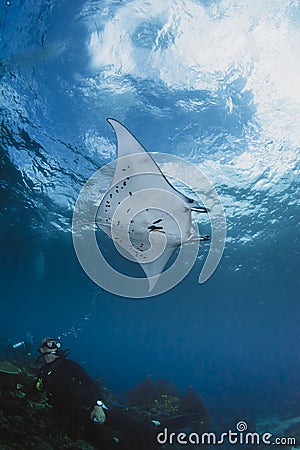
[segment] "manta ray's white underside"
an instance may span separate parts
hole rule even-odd
[[[119,122],[113,119],[107,119],[116,132],[118,147],[116,164],[112,182],[108,190],[103,197],[97,212],[96,223],[114,242],[120,252],[140,264],[149,280],[152,289],[171,256],[178,246],[195,239],[199,239],[197,227],[192,223],[191,211],[207,212],[206,208],[201,207],[193,200],[188,198],[176,190],[167,180],[151,156],[128,130]]]

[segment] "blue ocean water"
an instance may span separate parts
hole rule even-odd
[[[160,0],[151,3],[143,0],[121,1],[12,0],[0,2],[1,50],[1,197],[0,201],[1,297],[0,334],[14,342],[32,333],[36,347],[43,336],[61,336],[65,346],[72,348],[72,355],[93,375],[103,377],[107,386],[115,392],[124,392],[148,375],[176,383],[182,391],[191,384],[202,395],[214,422],[231,424],[243,419],[300,414],[299,372],[300,368],[299,243],[299,199],[300,93],[299,83],[300,57],[300,5],[298,1]],[[73,247],[71,228],[73,209],[81,188],[94,171],[116,158],[116,139],[106,117],[114,117],[128,127],[149,151],[162,152],[181,157],[199,167],[216,187],[226,213],[227,235],[225,251],[218,269],[206,283],[198,285],[198,275],[209,246],[201,247],[198,261],[188,276],[170,291],[149,299],[129,299],[110,294],[93,283],[82,270]],[[204,235],[210,233],[209,223],[196,215]]]

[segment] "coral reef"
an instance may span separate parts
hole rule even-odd
[[[162,394],[159,398],[154,400],[155,407],[159,410],[163,412],[167,412],[172,415],[178,414],[179,410],[179,408],[180,400],[178,396],[170,395],[166,394]]]
[[[180,416],[188,416],[194,413],[197,417],[192,424],[195,431],[202,431],[208,428],[210,420],[207,410],[200,395],[195,392],[190,386],[181,397],[178,390],[174,384],[170,384],[163,380],[154,381],[150,375],[141,383],[134,388],[128,391],[127,395],[129,402],[131,412],[145,419],[154,418],[160,421],[176,418]]]
[[[78,450],[95,450],[99,447],[90,444],[90,436],[84,434],[81,418],[66,414],[52,407],[50,399],[44,391],[36,389],[36,367],[32,355],[25,354],[22,363],[22,356],[18,354],[18,359],[6,360],[0,362],[0,450],[24,450],[28,449],[49,450],[67,449]],[[121,410],[128,418],[128,426],[133,420],[142,424],[142,429],[146,423],[151,424],[151,420],[171,420],[187,412],[199,412],[201,403],[199,395],[190,390],[181,397],[175,385],[168,383],[164,380],[153,381],[151,377],[147,377],[143,382],[129,392],[130,405],[122,406]],[[118,436],[126,442],[128,432],[136,433],[129,428],[119,430],[105,426],[102,431],[111,443],[113,437]],[[114,408],[115,400],[110,392],[104,387],[103,382],[99,380],[99,391],[103,400],[110,408]],[[145,443],[143,450],[154,450],[154,447]],[[101,450],[111,450],[117,447],[109,445]],[[139,448],[129,445],[130,450]]]
[[[94,448],[80,439],[72,429],[72,424],[68,422],[68,417],[59,417],[54,413],[52,408],[45,393],[39,392],[34,388],[35,382],[35,378],[33,374],[22,368],[22,370],[11,364],[2,364],[1,365],[5,370],[0,370],[0,446],[1,450],[30,449],[34,448],[42,450],[71,449],[78,449],[93,450]]]
[[[147,407],[155,406],[155,403],[161,401],[162,396],[173,397],[177,397],[178,399],[179,394],[177,389],[175,385],[167,383],[166,381],[162,379],[155,382],[150,375],[143,382],[138,384],[135,388],[128,391],[127,394],[128,401],[130,406]]]
[[[199,413],[203,417],[203,421],[209,424],[209,415],[202,398],[199,394],[195,392],[191,385],[186,390],[184,394],[180,397],[179,412],[182,413]]]
[[[21,372],[21,369],[11,363],[12,362],[6,361],[0,361],[0,372],[8,374],[17,374]]]

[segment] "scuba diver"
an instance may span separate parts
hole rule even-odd
[[[37,387],[43,387],[47,392],[51,393],[51,399],[54,405],[60,409],[64,410],[67,403],[69,409],[74,410],[90,410],[90,419],[96,422],[104,423],[105,419],[104,409],[101,401],[97,398],[97,386],[95,382],[79,364],[67,358],[69,351],[63,351],[59,339],[46,338],[41,341],[39,349],[40,355],[39,360],[42,356],[46,364],[39,369]]]
[[[142,420],[132,416],[126,407],[114,405],[110,400],[106,401],[96,381],[76,362],[67,358],[71,351],[62,349],[62,345],[60,339],[46,338],[41,341],[39,349],[40,355],[37,359],[37,363],[42,357],[45,363],[38,371],[38,376],[36,387],[40,390],[44,389],[49,395],[49,400],[56,410],[61,412],[71,423],[70,429],[75,430],[78,437],[82,437],[97,449],[106,450],[120,449],[125,450],[155,450],[161,448],[157,438],[159,433],[166,429],[174,431],[182,429],[202,420],[205,426],[208,422],[208,416],[203,404],[199,405],[199,398],[193,408],[192,402],[195,398],[186,394],[183,398],[189,407],[183,409],[183,414],[167,418],[162,421],[148,419]]]
[[[146,423],[131,417],[124,408],[109,405],[109,409],[102,401],[96,381],[76,362],[66,358],[71,351],[62,349],[62,345],[59,339],[46,338],[41,341],[39,349],[40,355],[37,359],[37,363],[43,357],[45,364],[38,371],[38,376],[36,387],[40,390],[44,389],[49,395],[51,404],[62,413],[72,417],[77,431],[81,429],[83,438],[100,450],[121,449],[127,450],[154,449],[159,448],[155,438],[159,430],[155,429],[158,423],[150,421]]]

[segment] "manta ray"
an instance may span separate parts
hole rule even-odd
[[[209,236],[199,237],[198,228],[192,221],[192,212],[207,213],[207,208],[201,206],[193,199],[186,196],[173,187],[164,175],[152,157],[131,132],[117,120],[109,118],[108,121],[113,128],[117,138],[117,157],[112,181],[110,186],[104,195],[98,208],[96,216],[96,224],[102,230],[113,240],[119,252],[125,256],[140,264],[147,278],[152,280],[152,287],[157,281],[175,250],[182,245],[197,240],[210,240]]]

